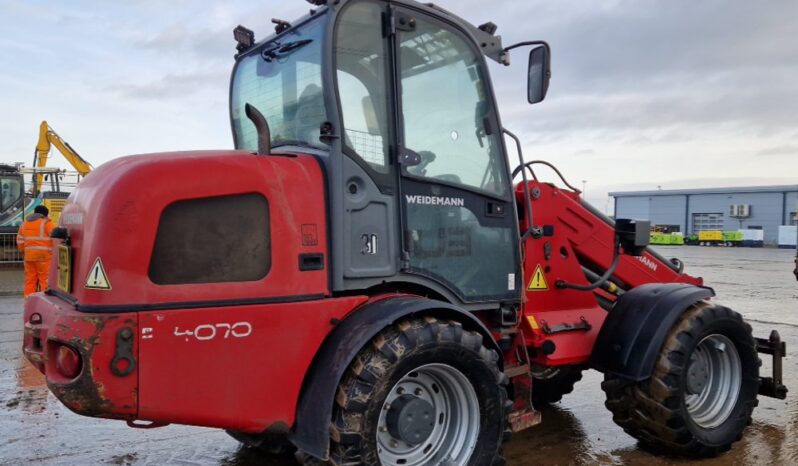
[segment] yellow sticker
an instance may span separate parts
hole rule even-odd
[[[111,285],[106,274],[100,258],[98,257],[91,269],[86,281],[85,288],[99,290],[111,290]]]
[[[62,244],[58,246],[57,284],[58,288],[67,293],[71,293],[71,247]]]
[[[537,330],[540,328],[534,316],[529,315],[528,317],[527,315],[527,319],[530,325],[533,330]]]
[[[529,283],[527,290],[530,291],[544,291],[548,290],[548,286],[541,266],[542,265],[538,264],[532,277]]]

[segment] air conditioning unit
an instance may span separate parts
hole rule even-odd
[[[734,204],[729,206],[729,216],[733,218],[749,218],[751,215],[751,204]]]

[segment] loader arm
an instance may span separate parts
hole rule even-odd
[[[34,168],[46,168],[52,146],[54,146],[83,178],[93,169],[92,165],[84,159],[64,140],[52,129],[46,121],[42,121],[40,125],[39,135],[34,158]],[[33,186],[33,193],[37,195],[40,191],[44,176],[43,174],[38,174],[34,177]]]
[[[682,272],[679,261],[666,259],[649,247],[638,257],[624,254],[619,258],[617,266],[605,284],[590,291],[583,291],[562,285],[567,284],[586,286],[595,281],[613,266],[615,234],[613,221],[582,200],[580,193],[551,184],[530,180],[528,184],[534,215],[533,224],[549,232],[538,238],[525,238],[524,276],[525,292],[522,326],[528,345],[532,350],[532,362],[544,367],[585,363],[593,350],[595,341],[607,315],[621,295],[637,287],[650,283],[680,283],[701,286],[704,280]],[[525,231],[530,225],[523,210],[519,209],[521,231]],[[518,184],[515,189],[519,205],[523,203],[524,193],[523,184]]]

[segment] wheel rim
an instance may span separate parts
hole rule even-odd
[[[724,423],[730,416],[737,402],[742,382],[742,374],[740,358],[735,346],[728,337],[718,334],[712,334],[702,339],[691,355],[687,370],[686,379],[685,405],[692,420],[699,426],[706,429],[714,428]]]
[[[404,376],[392,387],[382,407],[378,422],[377,440],[378,456],[383,466],[410,466],[433,465],[459,466],[466,465],[476,445],[479,434],[480,418],[478,397],[470,381],[458,370],[446,364],[428,364],[417,368]],[[409,415],[416,415],[415,422],[420,415],[429,416],[429,429],[422,432],[423,438],[408,442],[402,435],[397,435],[397,430],[406,431],[407,424],[398,427],[396,411],[404,407]],[[407,407],[412,401],[423,409],[414,406]],[[405,422],[409,417],[405,415],[401,417]]]

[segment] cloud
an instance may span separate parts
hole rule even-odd
[[[751,2],[727,2],[718,0],[693,3],[688,6],[681,2],[663,2],[628,0],[609,5],[599,4],[579,10],[563,9],[545,11],[542,27],[534,28],[542,14],[525,16],[517,10],[524,7],[532,14],[540,5],[536,2],[513,2],[506,19],[511,25],[518,22],[517,18],[531,18],[529,28],[550,41],[554,52],[555,77],[563,88],[591,92],[613,92],[624,89],[646,87],[652,83],[659,83],[669,88],[691,86],[690,78],[698,78],[703,81],[724,73],[755,69],[760,71],[763,65],[795,70],[798,65],[798,46],[793,39],[793,25],[784,18],[798,16],[798,3],[783,1],[772,2],[766,8]],[[761,78],[753,83],[758,85],[762,83]]]
[[[776,177],[715,177],[693,178],[676,179],[660,181],[653,183],[618,183],[608,186],[597,186],[595,190],[608,190],[618,192],[648,190],[655,190],[659,187],[664,190],[692,189],[713,188],[744,187],[749,186],[772,186],[776,185],[795,186],[797,181],[794,178],[774,176]]]
[[[798,101],[798,41],[794,41],[794,24],[785,18],[798,17],[798,2],[779,1],[768,3],[767,7],[750,2],[725,2],[718,0],[695,3],[627,1],[579,3],[568,8],[555,7],[543,2],[501,2],[488,8],[475,1],[456,9],[475,21],[490,19],[497,23],[507,45],[518,40],[543,38],[551,43],[553,75],[547,101],[532,110],[518,101],[523,94],[524,76],[512,69],[524,67],[525,52],[514,53],[514,67],[506,70],[495,66],[494,82],[506,122],[522,121],[524,130],[534,133],[534,141],[571,137],[616,140],[642,136],[657,142],[672,140],[670,136],[687,139],[740,131],[760,136],[770,136],[794,129],[794,102]]]
[[[260,41],[274,33],[274,25],[267,20],[275,16],[291,20],[307,12],[300,2],[280,2],[276,4],[256,5],[244,4],[236,5],[229,1],[217,1],[199,8],[200,14],[193,14],[191,22],[170,23],[155,30],[149,30],[136,40],[136,46],[162,54],[185,56],[188,53],[192,59],[217,60],[222,59],[232,63],[232,58],[236,53],[232,30],[240,23],[253,29],[256,35],[256,40]],[[162,2],[154,2],[151,6],[157,9],[162,9]],[[186,2],[186,8],[198,8],[194,2]]]
[[[105,90],[123,97],[131,99],[157,100],[182,98],[197,93],[202,89],[217,88],[229,78],[229,70],[216,70],[207,72],[199,72],[191,74],[168,74],[159,79],[139,84],[123,83],[107,86]]]
[[[180,55],[187,59],[186,53],[190,54],[190,59],[219,59],[223,57],[227,60],[235,54],[235,43],[232,37],[232,27],[228,29],[189,28],[181,24],[174,24],[162,29],[155,34],[139,42],[142,48],[161,53]]]
[[[545,39],[553,46],[553,77],[546,102],[530,107],[525,100],[526,50],[513,51],[513,66],[490,65],[503,123],[523,140],[526,159],[543,158],[556,162],[571,180],[587,179],[591,198],[607,187],[632,179],[653,188],[687,176],[700,176],[742,184],[766,184],[775,175],[798,173],[798,131],[795,127],[795,104],[798,100],[798,41],[794,40],[798,1],[774,0],[766,3],[707,0],[700,2],[663,2],[659,0],[603,0],[599,2],[534,0],[439,0],[440,5],[476,25],[493,20],[506,45],[522,40]],[[258,41],[272,34],[271,17],[294,21],[312,6],[300,0],[288,2],[272,0],[255,4],[241,0],[98,2],[59,2],[47,0],[37,6],[23,2],[0,0],[0,29],[6,33],[0,41],[0,60],[15,72],[0,77],[0,100],[9,111],[0,116],[0,154],[26,153],[39,119],[45,115],[77,141],[82,152],[107,157],[122,152],[182,147],[189,143],[164,130],[179,115],[182,126],[204,138],[192,138],[190,144],[229,147],[226,97],[235,48],[231,30],[239,23],[254,30]],[[108,124],[107,102],[119,103],[111,123],[124,127],[137,126],[149,136],[105,139],[79,131]],[[778,164],[760,163],[765,157],[778,157]]]
[[[794,155],[798,154],[798,146],[790,145],[783,145],[768,148],[760,150],[755,154],[758,156],[775,156]]]

